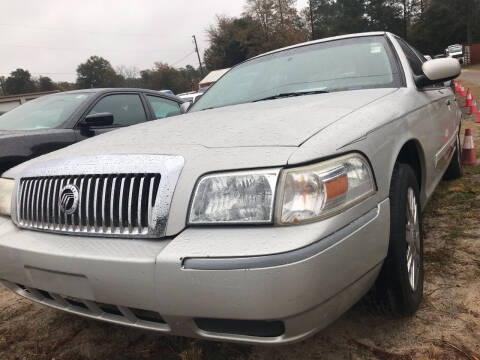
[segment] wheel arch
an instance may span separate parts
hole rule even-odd
[[[402,146],[396,157],[395,163],[399,162],[405,164],[410,165],[414,171],[416,175],[419,185],[422,206],[425,202],[424,193],[425,195],[426,173],[426,167],[425,154],[422,146],[417,139],[408,139]]]

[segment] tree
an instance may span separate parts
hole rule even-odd
[[[243,16],[239,18],[218,17],[216,25],[211,27],[207,32],[209,38],[210,46],[205,50],[204,59],[207,69],[212,70],[223,68],[231,67],[251,57],[259,54],[265,51],[266,44],[262,28],[262,25],[249,16]]]
[[[310,8],[311,15],[313,38],[316,39],[332,36],[336,34],[337,29],[335,28],[336,24],[336,17],[339,17],[336,14],[336,3],[332,0],[310,0],[311,10]]]
[[[308,39],[308,33],[307,24],[298,13],[296,7],[296,0],[247,0],[245,15],[250,17],[258,23],[261,27],[264,39],[264,49],[269,50],[286,46],[305,41]]]
[[[140,76],[140,72],[138,68],[134,66],[126,67],[128,66],[121,65],[116,68],[116,72],[117,74],[121,80],[121,86],[130,87],[138,87],[138,88],[142,87],[142,80]]]
[[[202,78],[203,77],[199,68],[194,68],[194,67],[190,65],[185,65],[187,66],[178,70],[180,74],[185,80],[189,85],[188,91],[189,90],[193,90],[191,91],[198,89],[198,85]]]
[[[265,41],[269,40],[272,34],[274,26],[274,0],[247,0],[246,10],[246,14],[257,21],[261,28]]]
[[[356,0],[337,0],[335,7],[335,34],[342,34],[362,32],[366,30],[367,26],[367,20],[365,16],[366,10],[366,6],[365,2]]]
[[[6,78],[4,85],[5,92],[10,95],[26,93],[33,92],[36,90],[35,84],[31,77],[31,75],[29,71],[19,68],[12,72],[8,78]]]
[[[173,91],[175,93],[180,93],[190,89],[190,85],[188,81],[182,76],[178,70],[164,63],[157,62],[152,70],[145,70],[141,71],[142,84],[146,87],[150,89],[159,90],[164,90],[168,89]]]
[[[92,56],[84,63],[80,64],[77,68],[77,86],[80,88],[90,88],[113,87],[119,86],[122,82],[122,77],[117,74],[108,60],[98,56]]]
[[[56,87],[52,80],[48,77],[40,76],[37,81],[37,86],[36,86],[38,91],[49,91],[56,90]]]
[[[367,31],[388,31],[403,36],[404,28],[403,29],[402,10],[397,1],[387,0],[370,0],[366,2]]]
[[[55,83],[55,88],[59,90],[60,91],[68,91],[76,89],[76,84],[74,83],[63,81],[65,82],[59,82]]]
[[[4,96],[6,95],[5,84],[5,80],[6,80],[4,76],[0,76],[0,96]]]

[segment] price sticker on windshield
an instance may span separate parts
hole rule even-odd
[[[371,43],[370,50],[371,54],[378,54],[382,52],[382,46],[380,44],[376,43],[372,44]]]

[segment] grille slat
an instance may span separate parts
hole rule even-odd
[[[115,176],[112,181],[111,187],[110,198],[110,224],[111,232],[115,234],[116,229],[115,222],[114,213],[115,199],[115,195],[117,178]]]
[[[79,221],[78,223],[79,231],[83,231],[83,220],[82,222],[83,214],[83,199],[84,183],[85,179],[83,176],[80,180],[79,195],[80,200],[79,203],[79,217],[78,215]]]
[[[32,193],[32,200],[30,208],[30,225],[33,226],[34,224],[34,219],[35,201],[35,197],[37,184],[37,180],[33,180],[33,186],[31,191]]]
[[[21,199],[22,203],[21,210],[21,218],[26,219],[27,217],[27,208],[28,200],[27,202],[28,196],[28,192],[30,181],[27,181],[22,183],[22,195]]]
[[[123,205],[124,193],[126,177],[122,177],[120,188],[119,207],[119,222],[120,232],[122,233],[124,232],[123,215]]]
[[[59,189],[57,193],[57,200],[54,204],[54,205],[57,210],[57,219],[58,227],[61,231],[62,227],[62,218],[61,209],[59,205],[60,197],[60,189],[64,188],[63,187],[64,178],[63,180],[63,177],[60,181],[59,185]]]
[[[128,202],[128,232],[131,233],[132,233],[133,229],[132,218],[132,210],[133,194],[134,180],[133,176],[130,180],[130,184]]]
[[[97,178],[95,181],[94,195],[94,199],[93,203],[94,207],[94,228],[95,232],[98,232],[98,218],[97,214],[98,204],[98,192],[99,188],[100,178]]]
[[[106,232],[106,226],[107,228],[106,221],[106,210],[107,212],[106,203],[106,196],[108,181],[108,177],[106,177],[103,182],[102,197],[102,204],[101,208],[102,218],[101,224],[102,222],[102,231],[105,232]]]
[[[90,200],[90,195],[92,178],[90,177],[88,180],[87,185],[87,189],[85,209],[86,213],[86,224],[87,232],[89,232],[91,228],[90,221],[90,207],[88,201],[89,198]]]
[[[142,201],[143,189],[144,185],[145,177],[142,177],[140,180],[140,189],[138,195],[137,210],[137,221],[138,227],[140,234],[142,231],[142,211],[141,213],[142,205]]]
[[[49,178],[48,183],[47,199],[46,210],[46,223],[48,228],[49,228],[50,220],[50,208],[51,190],[53,180]]]
[[[52,208],[51,206],[52,214],[52,218],[53,220],[52,224],[52,228],[55,229],[55,224],[58,223],[57,219],[57,214],[56,210],[58,205],[59,181],[59,179],[55,179],[55,184],[54,191],[52,195]]]
[[[60,232],[82,233],[89,234],[131,236],[129,235],[151,236],[156,229],[152,219],[152,210],[155,205],[155,200],[160,184],[160,174],[116,174],[114,175],[50,176],[35,178],[22,178],[19,188],[18,207],[19,224],[24,227],[50,230]],[[78,191],[78,203],[77,208],[71,215],[67,215],[61,208],[60,204],[63,188],[67,185],[74,185]]]
[[[152,202],[153,196],[153,189],[155,180],[153,177],[151,180],[150,178],[150,183],[148,199],[148,215],[147,213],[148,218],[148,222],[150,222],[152,218],[153,200]]]

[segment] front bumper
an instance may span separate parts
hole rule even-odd
[[[130,326],[192,337],[250,343],[286,343],[300,340],[325,327],[341,315],[368,291],[376,278],[388,248],[389,226],[389,199],[357,215],[355,219],[346,225],[331,231],[322,222],[295,227],[213,228],[189,228],[175,238],[158,241],[152,240],[106,239],[69,236],[21,230],[4,218],[0,218],[0,278],[2,283],[20,295],[56,308],[92,318]],[[280,244],[299,243],[291,240],[293,236],[302,238],[309,245],[278,251],[272,254],[262,253],[262,244],[273,238]],[[246,243],[254,239],[260,244],[255,254],[247,250],[240,252],[242,236]],[[209,246],[216,243],[216,249]]]

